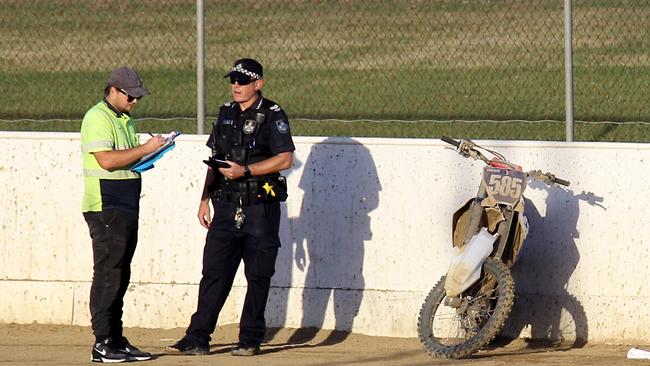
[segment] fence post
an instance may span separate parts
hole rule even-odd
[[[574,133],[573,97],[573,74],[572,27],[572,0],[565,0],[564,8],[565,18],[565,101],[566,135],[566,141],[569,142],[573,141]]]
[[[197,77],[197,134],[204,134],[205,110],[205,90],[204,67],[204,0],[197,0],[196,4],[197,44],[197,71],[196,69]]]

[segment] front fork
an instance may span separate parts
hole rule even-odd
[[[472,237],[479,232],[481,223],[480,222],[485,208],[481,206],[481,202],[487,197],[487,192],[485,186],[481,184],[477,195],[471,204],[469,221],[463,244],[464,245],[468,244]],[[515,213],[513,209],[509,207],[503,207],[502,210],[505,220],[499,224],[497,233],[499,234],[498,244],[491,256],[501,259],[504,253],[511,231],[512,224],[515,217]],[[507,265],[510,267],[513,262],[507,261]]]

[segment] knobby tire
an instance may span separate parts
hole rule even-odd
[[[478,332],[463,342],[453,345],[445,345],[439,342],[434,336],[432,326],[435,314],[439,306],[446,306],[442,303],[446,295],[444,290],[445,276],[441,278],[427,296],[419,314],[417,327],[419,337],[427,353],[434,358],[443,358],[458,359],[467,357],[475,353],[481,348],[487,345],[502,329],[514,302],[514,281],[508,268],[499,259],[487,258],[483,266],[483,272],[478,282],[485,278],[488,273],[496,278],[498,297],[491,317],[483,324]],[[470,286],[469,290],[476,287]]]

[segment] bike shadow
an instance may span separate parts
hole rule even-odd
[[[583,347],[587,343],[589,336],[589,322],[582,304],[569,290],[569,281],[580,260],[580,254],[575,241],[580,235],[577,229],[581,201],[606,210],[602,203],[604,199],[591,192],[582,192],[576,195],[573,191],[556,186],[549,187],[542,183],[534,181],[528,187],[546,192],[544,215],[540,212],[531,200],[525,199],[525,212],[529,225],[529,232],[517,261],[512,270],[517,295],[513,308],[502,333],[502,337],[513,340],[521,337],[527,344],[528,349],[545,349],[564,350]]]

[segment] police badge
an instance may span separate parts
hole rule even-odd
[[[248,119],[250,120],[246,120],[242,129],[245,134],[251,134],[254,132],[257,125],[257,124],[256,120]]]

